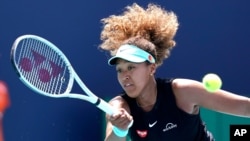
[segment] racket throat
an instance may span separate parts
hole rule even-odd
[[[98,107],[98,106],[101,102],[101,99],[99,98],[97,98],[97,101],[93,104]]]

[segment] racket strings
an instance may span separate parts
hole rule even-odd
[[[71,73],[67,65],[60,54],[57,52],[47,44],[45,44],[45,43],[35,39],[29,38],[30,39],[25,39],[19,43],[18,47],[16,48],[15,59],[17,65],[21,75],[34,87],[48,94],[62,94],[68,91],[68,86],[70,81],[70,77]]]

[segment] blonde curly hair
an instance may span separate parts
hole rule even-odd
[[[164,59],[169,57],[170,53],[170,50],[174,47],[176,43],[173,39],[177,31],[179,24],[176,16],[173,12],[169,12],[164,9],[158,5],[149,3],[147,9],[144,9],[140,6],[135,3],[130,6],[127,6],[125,11],[120,15],[112,15],[108,17],[101,20],[104,26],[101,32],[101,39],[102,43],[100,44],[100,48],[104,50],[110,51],[111,55],[113,56],[121,45],[127,43],[133,44],[147,51],[152,54],[155,58],[158,66],[162,64]],[[152,47],[147,47],[140,45],[142,42],[144,46],[148,44]],[[137,41],[134,44],[133,41]],[[151,43],[144,43],[149,42]]]

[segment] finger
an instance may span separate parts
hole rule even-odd
[[[130,116],[126,115],[121,115],[121,117],[112,122],[112,124],[118,127],[123,129],[127,129],[129,126],[129,125],[131,122]]]
[[[114,114],[110,116],[110,120],[114,121],[115,120],[120,118],[122,114],[122,112],[118,112],[114,113]]]

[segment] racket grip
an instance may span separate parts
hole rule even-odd
[[[110,115],[113,115],[115,112],[115,110],[110,104],[99,98],[97,103],[96,106],[100,109],[106,113]],[[128,126],[128,129],[124,130],[119,128],[115,126],[113,126],[113,131],[115,134],[116,135],[119,137],[125,137],[128,133],[129,128],[133,125],[133,119]]]
[[[103,111],[109,115],[113,115],[115,113],[115,109],[108,103],[100,98],[97,100],[99,101],[97,105],[96,106]]]

